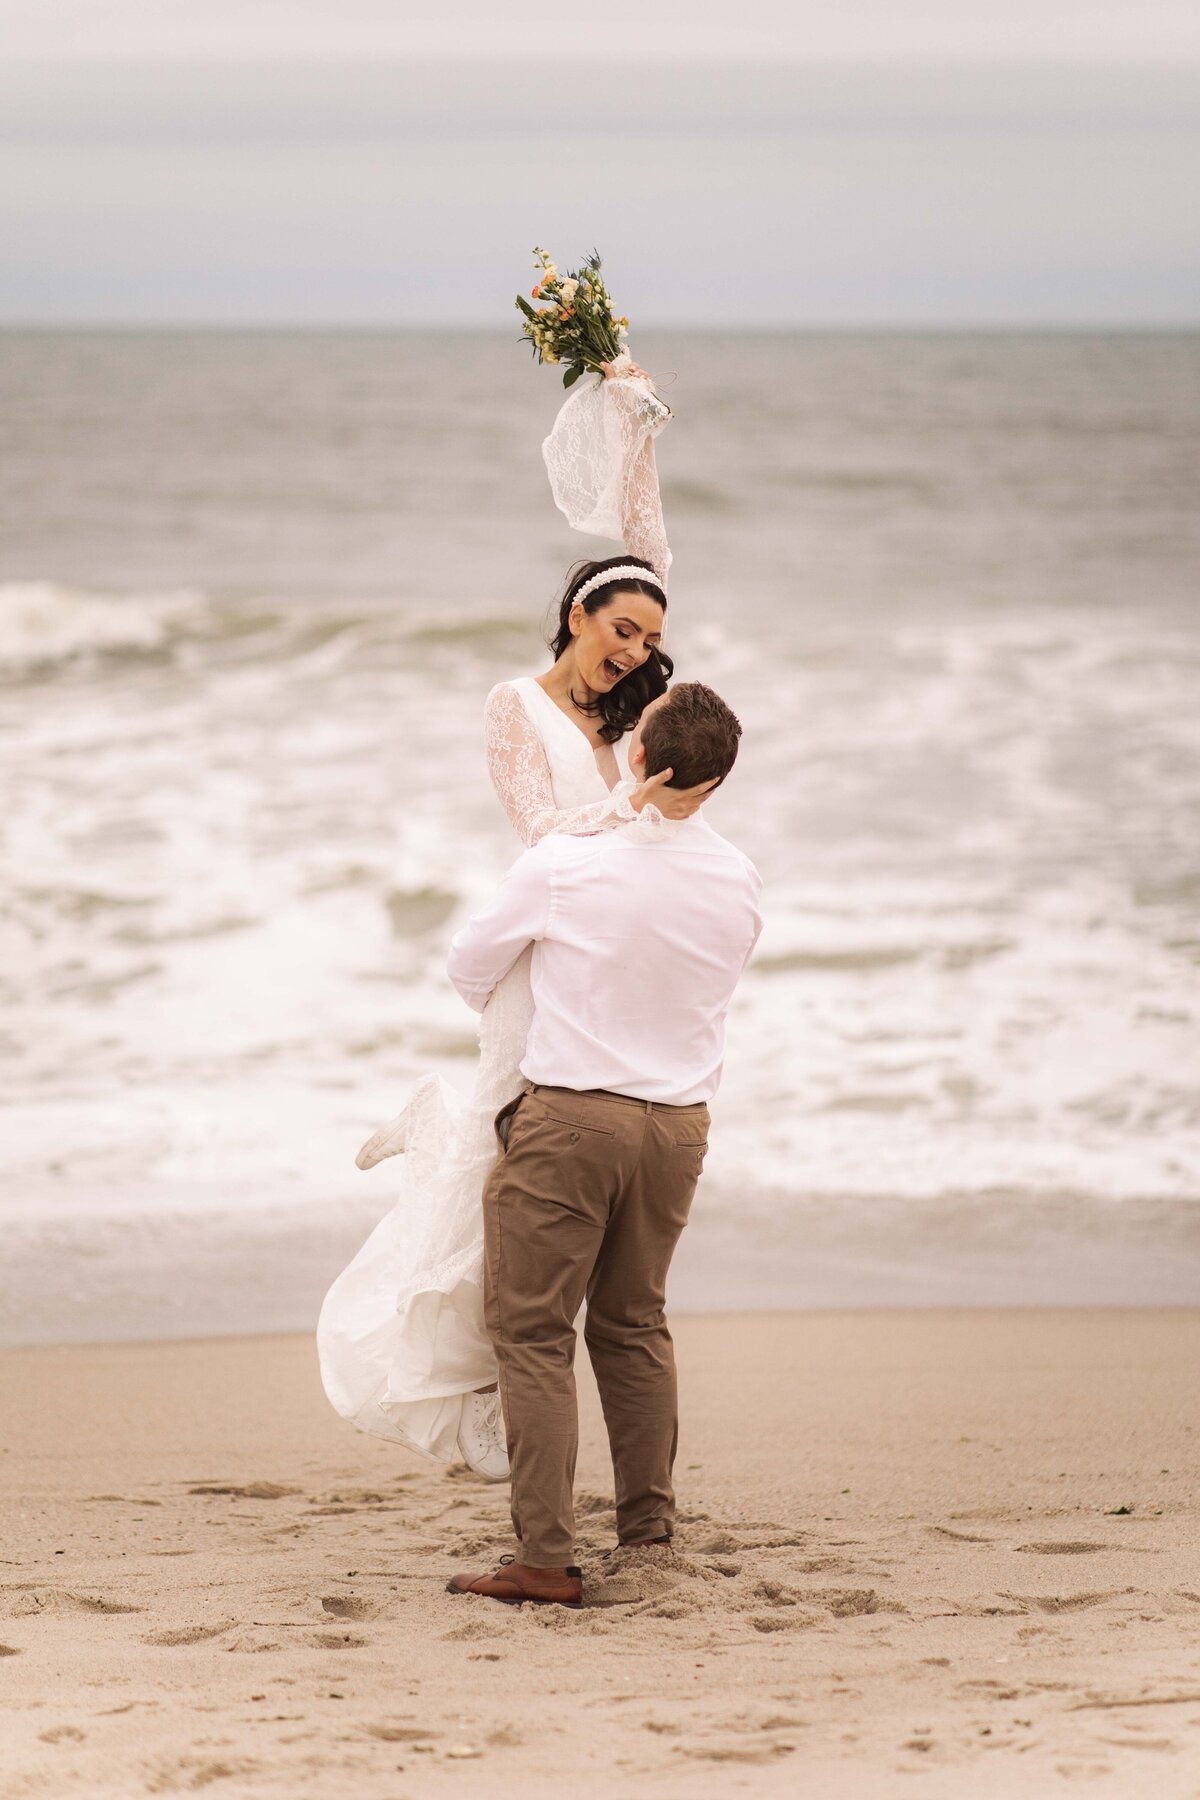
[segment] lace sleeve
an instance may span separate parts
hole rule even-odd
[[[621,522],[624,547],[631,554],[648,561],[658,573],[665,593],[672,555],[667,542],[655,456],[654,439],[670,417],[646,381],[614,378],[605,381],[609,403],[617,407],[622,419],[621,468]]]
[[[550,434],[543,442],[543,453],[555,502],[574,529],[624,542],[627,551],[650,562],[665,586],[671,559],[663,519],[653,441],[671,416],[647,380],[617,376],[579,384],[562,405]]]
[[[631,780],[620,782],[605,799],[581,807],[560,809],[555,807],[549,762],[543,744],[515,687],[503,682],[490,691],[485,706],[485,730],[488,770],[495,790],[517,834],[526,846],[531,846],[551,832],[576,834],[608,829],[640,817],[628,798],[637,785]],[[657,808],[645,807],[644,812],[657,814]]]

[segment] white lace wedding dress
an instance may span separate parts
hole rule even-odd
[[[448,1461],[455,1455],[464,1400],[496,1379],[496,1363],[483,1321],[483,1183],[497,1152],[494,1116],[521,1088],[519,1072],[532,1012],[528,949],[498,985],[480,1019],[480,1059],[471,1093],[463,1096],[439,1075],[419,1081],[404,1111],[399,1191],[394,1204],[326,1295],[316,1331],[322,1383],[334,1409],[364,1430]],[[485,704],[487,764],[494,787],[522,843],[531,846],[550,831],[595,832],[635,818],[625,739],[598,752],[532,676],[494,686]],[[578,528],[624,537],[626,551],[652,563],[664,585],[671,557],[662,523],[652,440],[669,416],[644,381],[617,378],[576,392],[565,403],[543,449],[556,501]]]

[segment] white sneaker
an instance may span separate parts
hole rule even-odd
[[[499,1482],[509,1479],[510,1471],[504,1424],[498,1391],[471,1393],[465,1397],[458,1435],[458,1448],[469,1467],[486,1480]]]
[[[387,1158],[405,1151],[410,1109],[407,1105],[404,1110],[382,1127],[362,1146],[355,1159],[357,1167],[366,1170]]]
[[[429,1134],[439,1130],[438,1115],[443,1104],[439,1077],[431,1074],[422,1077],[415,1085],[403,1109],[372,1135],[358,1152],[355,1161],[360,1169],[367,1170],[389,1157],[406,1152],[410,1141],[430,1141]]]

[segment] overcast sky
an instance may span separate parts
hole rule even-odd
[[[512,324],[512,293],[530,284],[530,246],[545,242],[563,265],[599,244],[621,305],[645,324],[1200,324],[1200,0],[976,3],[950,0],[620,5],[555,12],[470,0],[439,9],[375,0],[0,0],[0,321]]]
[[[965,57],[1105,61],[1200,59],[1200,6],[1193,0],[997,0],[736,0],[605,0],[597,7],[514,6],[511,0],[460,0],[441,8],[407,0],[0,0],[0,40],[11,57],[186,58],[459,56],[549,59],[602,54],[682,60],[704,57],[895,60]]]

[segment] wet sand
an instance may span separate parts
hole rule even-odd
[[[508,1545],[506,1492],[363,1436],[332,1414],[321,1392],[311,1337],[283,1336],[9,1350],[1,1356],[4,1538],[0,1586],[1,1793],[6,1796],[267,1795],[390,1800],[457,1794],[610,1796],[845,1795],[1179,1797],[1200,1794],[1200,1310],[851,1311],[679,1318],[674,1325],[683,1387],[677,1551],[615,1553],[606,1448],[590,1378],[581,1379],[585,1428],[577,1489],[586,1610],[509,1608],[443,1591],[455,1569],[488,1567]]]

